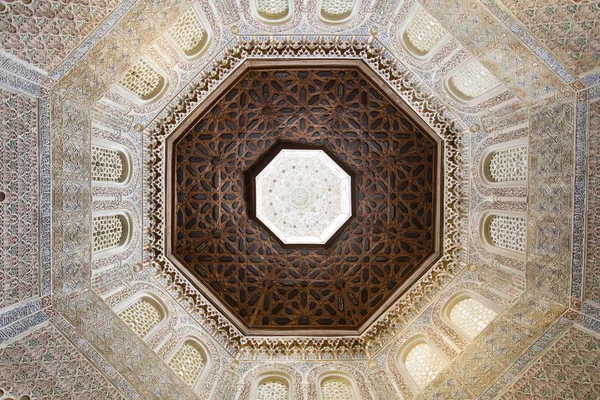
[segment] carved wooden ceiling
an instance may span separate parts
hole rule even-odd
[[[168,232],[167,255],[242,331],[252,334],[359,334],[431,266],[441,253],[441,144],[438,137],[361,61],[291,62],[284,65],[247,62],[203,104],[193,114],[167,142]],[[356,214],[325,247],[302,246],[285,247],[251,215],[251,171],[281,143],[323,147],[353,173],[356,199]]]

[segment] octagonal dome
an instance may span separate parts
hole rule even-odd
[[[363,62],[358,60],[340,60],[333,64],[303,61],[273,60],[266,63],[246,61],[209,96],[167,140],[167,231],[166,256],[245,334],[297,335],[301,334],[346,335],[360,334],[420,277],[441,256],[442,150],[441,140],[400,97]],[[305,199],[314,198],[322,186],[310,180],[310,174],[296,176],[295,180],[304,180],[305,194],[288,190],[294,184],[270,187],[287,205],[270,201],[256,213],[254,201],[254,178],[262,172],[270,184],[290,168],[276,161],[271,169],[266,166],[287,146],[297,149],[319,148],[352,178],[352,184],[339,188],[341,217],[317,222],[320,236],[307,234],[305,216],[290,211]],[[273,219],[276,210],[304,222],[304,243],[285,244],[288,238],[300,238],[294,230],[285,231],[276,224],[289,221]],[[329,176],[336,168],[330,163],[324,171],[325,157],[311,174]],[[354,192],[353,215],[348,218],[348,200],[342,205],[342,193]],[[315,209],[312,222],[322,210]]]
[[[325,245],[352,216],[352,176],[347,172],[322,149],[283,148],[275,150],[272,158],[258,173],[253,179],[254,191],[253,197],[255,217],[274,235],[285,245]]]

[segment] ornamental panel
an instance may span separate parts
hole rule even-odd
[[[480,332],[484,330],[487,326],[498,314],[478,301],[470,298],[466,298],[457,302],[449,311],[448,317],[453,324],[465,333],[472,339],[476,337]]]
[[[167,256],[241,329],[277,330],[277,334],[327,329],[336,334],[343,330],[354,333],[371,318],[388,299],[398,296],[439,256],[439,150],[434,134],[403,109],[403,104],[357,67],[364,64],[351,61],[345,66],[313,67],[295,64],[286,69],[250,68],[242,70],[215,94],[210,106],[199,109],[189,123],[169,138],[167,148],[170,175],[167,179],[169,231]],[[323,148],[355,175],[356,214],[330,241],[319,247],[309,245],[285,246],[252,216],[253,172],[275,148],[288,145]],[[298,210],[288,211],[270,202],[287,217],[299,216]],[[308,225],[319,223],[318,218],[305,216]],[[314,207],[321,202],[308,200]],[[292,198],[289,208],[297,207]],[[312,171],[306,178],[319,175]]]
[[[268,380],[262,382],[257,389],[256,400],[289,400],[288,387],[284,382],[277,380]]]

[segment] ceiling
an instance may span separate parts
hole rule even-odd
[[[441,139],[396,96],[361,63],[339,61],[336,65],[282,62],[256,67],[243,67],[220,87],[169,140],[168,168],[172,170],[170,196],[173,202],[170,213],[172,259],[210,298],[212,293],[220,299],[219,308],[233,312],[232,320],[262,334],[334,333],[355,334],[384,310],[433,264],[441,254]],[[259,173],[265,158],[279,146],[321,146],[354,175],[355,215],[326,246],[283,246],[251,213],[253,187],[252,176]]]
[[[598,249],[598,131],[600,127],[600,6],[597,1],[429,0],[359,0],[346,19],[331,22],[321,17],[319,0],[291,1],[288,16],[274,23],[257,12],[254,0],[188,1],[102,1],[0,0],[0,125],[3,139],[0,160],[0,251],[1,256],[0,337],[0,397],[52,398],[59,392],[63,398],[250,398],[256,380],[273,371],[290,377],[293,398],[317,398],[319,378],[331,373],[350,377],[363,399],[433,398],[531,398],[535,393],[551,398],[600,395],[596,382],[600,326]],[[282,141],[323,147],[355,175],[357,212],[325,248],[285,248],[253,218],[247,172]],[[477,338],[465,338],[444,320],[443,308],[459,294],[469,292],[493,304],[498,315]],[[397,358],[414,337],[427,338],[449,362],[426,388],[412,387]],[[490,152],[508,143],[527,144],[527,180],[514,186],[491,185],[482,166]],[[489,248],[482,221],[495,211],[525,217],[526,251],[518,257]],[[130,155],[128,181],[120,186],[98,185],[90,180],[91,145],[110,143]],[[200,340],[211,357],[200,385],[186,386],[168,364],[178,345],[191,336]],[[142,340],[116,313],[135,296],[154,296],[164,310],[164,323]],[[127,238],[119,252],[92,255],[92,217],[116,211],[127,216]],[[500,84],[476,98],[456,96],[448,82],[452,76],[474,61]],[[425,56],[406,44],[405,31],[421,7],[436,21],[442,40]],[[140,59],[157,73],[158,90],[140,101],[118,83]],[[193,7],[204,32],[195,54],[177,49],[175,22]],[[205,191],[181,179],[196,163],[213,175],[204,176]],[[178,224],[177,213],[206,207],[203,212]],[[316,100],[301,106],[301,87]],[[191,160],[199,152],[211,155],[198,164]],[[379,245],[387,260],[370,254]],[[396,157],[404,148],[411,158]]]

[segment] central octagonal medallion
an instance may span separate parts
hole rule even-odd
[[[251,183],[254,187],[253,202],[253,211],[256,218],[284,245],[326,245],[332,238],[348,221],[352,215],[353,196],[351,172],[345,170],[323,149],[299,148],[279,148],[271,151],[272,156],[260,165]]]
[[[361,60],[278,60],[246,60],[166,139],[166,257],[223,313],[246,335],[359,335],[394,302],[440,257],[442,250],[442,140]]]

